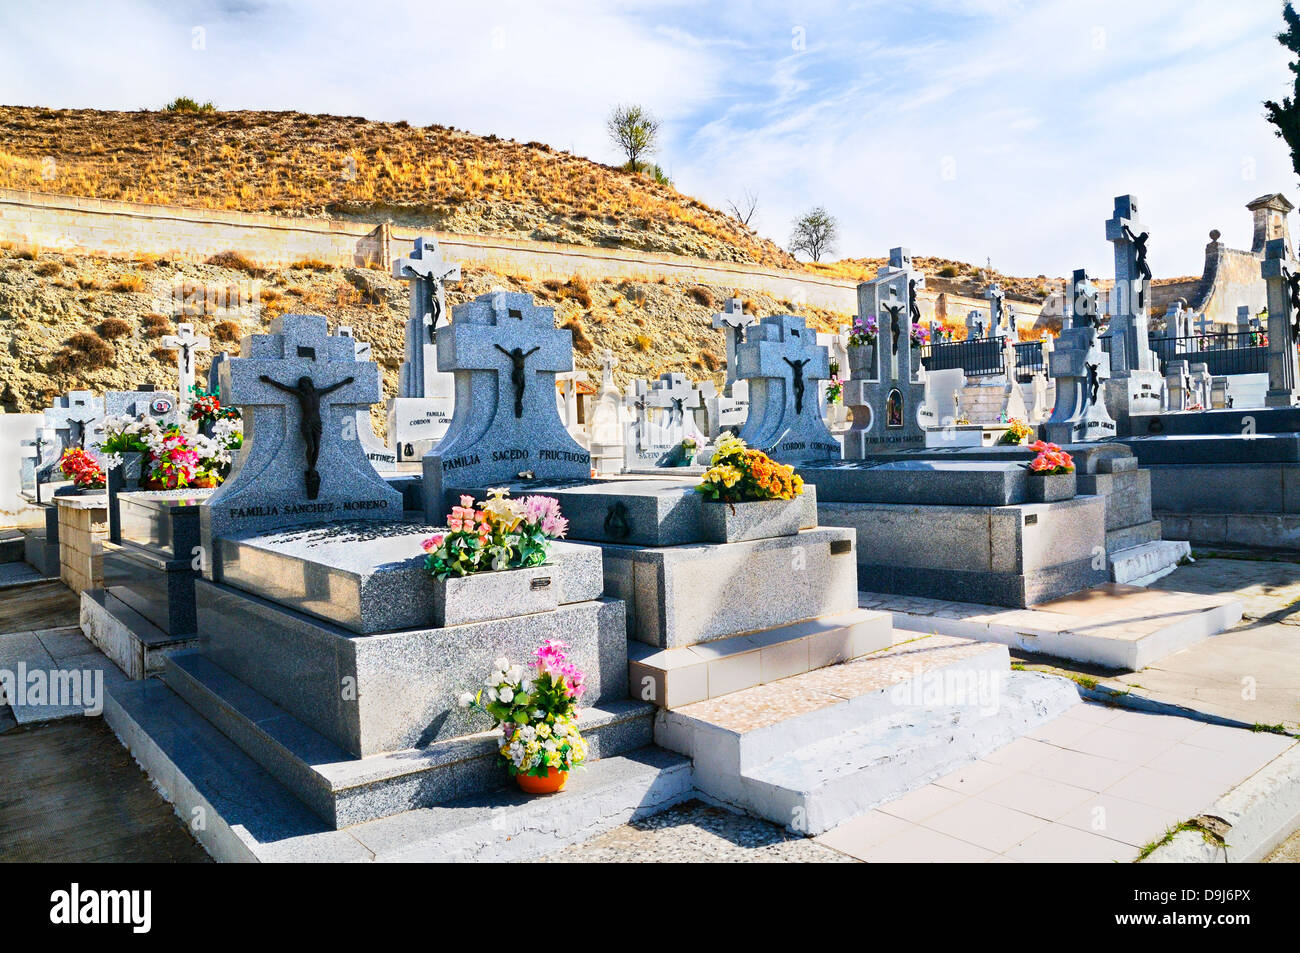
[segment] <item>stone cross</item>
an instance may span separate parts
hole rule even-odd
[[[737,379],[736,368],[736,347],[743,340],[746,328],[754,324],[758,319],[744,312],[743,303],[740,298],[732,298],[727,300],[724,311],[713,315],[712,320],[712,327],[724,330],[727,368],[723,394],[731,395],[733,385]]]
[[[970,310],[966,318],[967,340],[976,340],[984,338],[985,334],[986,318],[983,313],[977,310]]]
[[[228,479],[209,500],[203,516],[205,543],[233,533],[263,531],[288,525],[327,523],[352,519],[400,520],[403,511],[401,496],[376,473],[357,434],[358,414],[380,399],[381,387],[378,366],[356,360],[356,342],[352,337],[331,335],[324,316],[287,314],[274,319],[268,333],[249,335],[242,342],[240,356],[229,359],[221,368],[221,401],[242,408],[245,440]],[[215,579],[220,577],[219,550],[208,548],[215,561]]]
[[[1063,330],[1048,356],[1050,376],[1056,379],[1056,398],[1053,413],[1045,426],[1047,440],[1061,445],[1116,436],[1118,426],[1106,409],[1105,386],[1111,375],[1111,364],[1101,346],[1096,317],[1096,289],[1082,268],[1073,273],[1070,291],[1071,325]]]
[[[1253,329],[1252,323],[1253,317],[1249,306],[1245,305],[1240,305],[1237,310],[1237,332],[1240,334],[1250,333]]]
[[[610,349],[605,348],[600,358],[601,384],[593,404],[589,429],[593,468],[601,475],[616,473],[622,471],[624,458],[622,396],[616,384],[613,373],[619,362]]]
[[[1179,298],[1169,304],[1165,315],[1166,335],[1175,338],[1184,338],[1190,336],[1190,330],[1188,326],[1188,315],[1184,309],[1185,299]]]
[[[1106,222],[1106,237],[1114,244],[1115,284],[1111,300],[1111,367],[1116,378],[1127,379],[1132,371],[1155,372],[1159,369],[1156,357],[1149,347],[1149,309],[1151,274],[1146,255],[1149,232],[1137,219],[1138,209],[1136,197],[1126,195],[1115,198],[1114,216]]]
[[[162,340],[163,346],[176,350],[177,358],[178,390],[181,402],[186,406],[193,401],[193,389],[195,378],[197,352],[209,350],[210,341],[206,335],[195,335],[193,325],[188,323],[179,323],[176,334],[163,336]]]
[[[1268,318],[1268,353],[1269,386],[1266,396],[1266,407],[1290,407],[1300,403],[1300,366],[1297,359],[1297,340],[1300,330],[1300,265],[1292,256],[1285,239],[1272,239],[1267,242],[1261,272],[1267,286]]]
[[[738,435],[751,446],[765,451],[775,460],[788,464],[814,460],[840,459],[841,447],[827,427],[823,418],[818,382],[829,377],[829,357],[827,348],[816,343],[816,331],[807,327],[806,318],[789,314],[766,317],[751,327],[737,350],[737,374],[748,382],[749,413]],[[910,321],[904,306],[901,321]]]
[[[664,373],[654,382],[636,381],[634,385],[636,417],[628,424],[625,444],[628,463],[651,467],[677,464],[683,439],[693,439],[699,447],[705,440],[695,421],[694,412],[698,397],[695,386],[682,373]]]
[[[602,352],[599,363],[601,371],[601,392],[607,389],[617,389],[614,377],[614,370],[620,363],[611,350],[607,347]]]
[[[1200,336],[1211,336],[1218,332],[1219,328],[1218,323],[1210,319],[1204,311],[1198,314],[1194,323]]]
[[[393,264],[393,277],[410,282],[410,303],[405,335],[405,360],[399,371],[399,398],[433,396],[434,388],[432,378],[436,371],[435,345],[437,332],[447,324],[444,285],[446,281],[459,281],[461,277],[460,266],[442,258],[436,239],[420,237],[415,240],[411,255],[396,260]]]
[[[1003,322],[1003,308],[1005,293],[997,282],[989,285],[984,295],[989,302],[990,311],[989,322],[989,337],[1001,337],[1004,333]]]
[[[573,439],[560,420],[556,398],[556,375],[574,370],[572,331],[556,328],[553,308],[537,306],[529,294],[493,291],[454,308],[452,324],[437,336],[437,369],[454,374],[456,399],[453,419],[442,441],[423,458],[425,514],[432,521],[443,520],[452,489],[491,486],[519,479],[522,472],[547,480],[590,478],[590,454]]]

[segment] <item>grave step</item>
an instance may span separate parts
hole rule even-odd
[[[589,839],[635,818],[661,811],[691,795],[691,767],[688,759],[650,747],[596,761],[574,773],[564,791],[544,798],[526,798],[511,788],[361,824],[344,831],[331,829],[249,756],[159,680],[115,681],[106,697],[104,717],[208,853],[219,861],[262,862],[362,862],[376,860],[523,860]]]
[[[21,531],[13,530],[9,531],[0,531],[0,564],[19,562],[24,559],[26,540],[25,536]]]
[[[867,657],[663,713],[656,720],[656,743],[694,759],[697,788],[707,794],[805,834],[816,834],[994,750],[1079,702],[1077,690],[1067,679],[1012,671],[1006,647],[940,636],[924,636]]]
[[[1163,534],[1161,521],[1156,518],[1149,521],[1106,532],[1106,547],[1108,554],[1115,554],[1122,550],[1148,543],[1161,541]]]
[[[866,655],[890,646],[892,639],[892,617],[887,612],[859,609],[813,620],[765,629],[695,645],[663,650],[635,641],[629,643],[629,677],[632,695],[665,708],[674,708],[738,691]]]
[[[1184,559],[1189,559],[1191,552],[1190,545],[1187,541],[1159,540],[1130,547],[1114,553],[1111,557],[1111,575],[1114,582],[1138,586],[1146,586],[1173,572]]]
[[[57,537],[52,542],[43,528],[25,531],[24,560],[45,578],[59,578],[61,570]]]
[[[426,746],[356,759],[193,649],[166,657],[163,681],[331,826],[339,828],[480,793],[505,782],[496,762],[498,734],[493,731],[439,742]],[[628,700],[581,709],[579,721],[593,761],[645,746],[651,741],[653,705]]]
[[[141,679],[161,671],[166,653],[197,645],[196,635],[173,636],[164,632],[116,595],[114,586],[106,589],[85,590],[81,593],[80,626],[85,637],[111,660],[131,679]]]

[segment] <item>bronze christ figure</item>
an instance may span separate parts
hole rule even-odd
[[[803,373],[803,369],[810,359],[805,359],[796,362],[788,358],[782,358],[792,369],[793,373],[792,377],[796,414],[801,414],[805,390],[805,383]]]
[[[320,487],[320,476],[316,468],[323,430],[321,414],[321,399],[343,387],[354,382],[355,378],[350,376],[329,387],[321,389],[316,388],[310,376],[305,375],[299,378],[296,386],[284,385],[265,375],[260,375],[259,380],[296,397],[300,407],[300,433],[304,440],[306,464],[305,479],[308,499],[317,499]]]
[[[510,375],[515,394],[514,407],[514,414],[517,419],[523,416],[523,398],[526,385],[525,359],[541,348],[536,346],[526,352],[517,346],[509,351],[499,345],[493,345],[511,360],[512,368]]]

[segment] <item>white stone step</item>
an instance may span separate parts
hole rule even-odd
[[[1167,540],[1156,540],[1117,551],[1111,557],[1111,574],[1113,582],[1139,586],[1146,586],[1171,573],[1183,560],[1192,558],[1190,545],[1187,541]]]
[[[744,773],[747,807],[791,828],[815,835],[927,783],[1009,743],[1080,701],[1076,689],[1068,680],[1031,672],[1008,672],[999,689],[999,702],[985,711],[976,706],[919,707],[900,712],[796,750]]]
[[[806,834],[816,834],[996,749],[1080,701],[1075,686],[1065,679],[1011,671],[1006,646],[927,635],[869,657],[659,714],[655,731],[656,743],[694,758],[696,786],[707,795]]]

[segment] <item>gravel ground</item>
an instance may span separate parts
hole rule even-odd
[[[1265,863],[1300,863],[1300,830],[1298,830],[1280,845],[1265,859]]]
[[[570,847],[544,858],[544,862],[614,863],[714,862],[718,863],[793,862],[855,862],[852,858],[805,838],[796,836],[766,821],[733,813],[693,799],[654,816],[628,824],[581,844]]]

